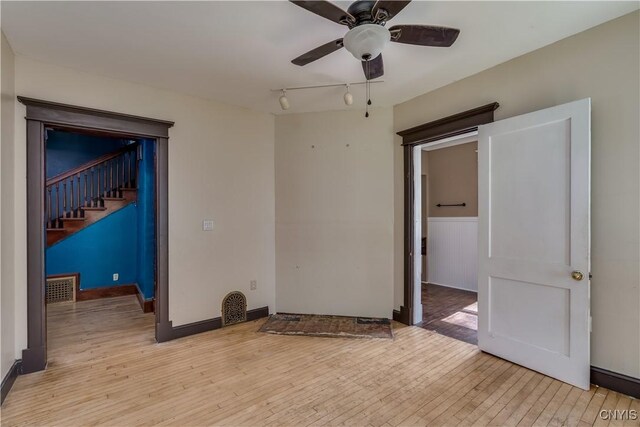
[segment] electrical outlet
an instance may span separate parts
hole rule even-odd
[[[255,280],[251,280],[250,283],[250,289],[252,290],[256,290],[257,288],[257,281]]]
[[[113,281],[118,281],[119,279],[119,275],[118,273],[114,273],[113,276]]]
[[[214,223],[213,220],[203,220],[203,224],[202,227],[203,231],[212,231],[214,227]]]

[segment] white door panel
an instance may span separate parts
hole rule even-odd
[[[483,350],[585,389],[589,389],[589,221],[590,157],[590,100],[586,99],[481,126],[479,130],[479,200],[478,271],[479,347]],[[582,280],[572,278],[572,271],[580,271],[584,276]]]

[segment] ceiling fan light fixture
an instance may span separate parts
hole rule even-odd
[[[355,58],[361,61],[373,59],[380,55],[386,44],[390,41],[391,35],[388,29],[378,24],[364,24],[353,28],[347,32],[343,39],[343,45]]]
[[[285,90],[282,90],[282,93],[280,97],[279,98],[279,102],[282,110],[287,110],[290,108],[290,104],[288,98],[287,99]]]

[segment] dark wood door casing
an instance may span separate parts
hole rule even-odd
[[[399,310],[394,310],[393,315],[394,320],[409,325],[413,325],[414,279],[416,274],[415,265],[415,257],[420,254],[414,254],[415,228],[414,224],[415,216],[414,203],[415,199],[414,172],[414,147],[434,142],[442,139],[460,135],[477,130],[479,125],[494,122],[494,111],[500,106],[496,101],[489,104],[429,122],[397,133],[402,139],[403,152],[404,202],[404,273],[403,288],[404,292],[403,303]]]
[[[158,308],[156,312],[156,340],[163,341],[162,331],[171,326],[168,317],[168,130],[175,124],[170,121],[160,120],[52,102],[18,96],[18,101],[26,106],[27,160],[27,348],[22,351],[22,373],[30,373],[45,369],[47,361],[45,286],[45,185],[45,132],[49,127],[79,132],[97,132],[103,135],[154,139],[157,145],[156,174],[156,232],[157,244],[156,299]]]

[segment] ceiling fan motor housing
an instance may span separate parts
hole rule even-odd
[[[353,28],[347,32],[343,39],[344,46],[356,59],[365,61],[373,59],[380,55],[386,44],[390,41],[391,35],[388,29],[378,24],[364,24]]]

